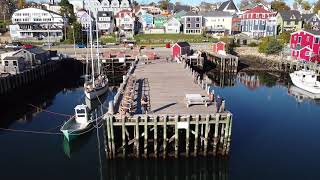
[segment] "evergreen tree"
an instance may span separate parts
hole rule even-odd
[[[61,0],[59,4],[60,7],[61,5],[61,9],[60,11],[61,15],[66,17],[67,18],[68,18],[70,24],[71,24],[76,21],[76,18],[74,12],[72,3],[71,5],[68,0]]]
[[[17,5],[18,9],[23,9],[25,6],[25,0],[18,0],[18,7]]]
[[[82,27],[80,23],[76,22],[72,23],[72,25],[68,27],[67,34],[67,39],[69,43],[73,43],[75,39],[75,43],[79,43],[82,42],[83,39],[87,39],[83,36],[82,29]]]

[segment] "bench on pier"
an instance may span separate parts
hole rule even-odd
[[[201,96],[201,94],[186,94],[185,97],[186,97],[186,101],[187,107],[191,106],[192,105],[199,104],[203,105],[203,104],[207,107],[208,105],[212,103],[213,102],[211,102],[209,97]]]

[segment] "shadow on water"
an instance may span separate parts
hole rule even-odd
[[[40,111],[30,105],[33,105],[45,109],[51,105],[55,97],[58,92],[67,93],[82,85],[83,82],[78,78],[82,73],[82,68],[78,64],[66,63],[62,66],[62,68],[53,73],[49,75],[46,79],[37,81],[32,84],[20,89],[14,91],[9,94],[0,97],[0,115],[1,119],[0,123],[0,127],[5,128],[10,126],[10,124],[17,120],[27,121],[31,121],[34,115]]]
[[[108,161],[107,164],[108,168],[105,169],[105,179],[160,179],[158,180],[167,179],[183,180],[190,179],[195,179],[193,180],[202,179],[210,179],[225,180],[229,179],[229,169],[228,160],[221,159],[217,158],[190,158],[188,159],[165,159],[167,160],[160,159],[154,160],[150,159],[146,160],[128,159],[120,159]]]

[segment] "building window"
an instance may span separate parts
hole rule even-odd
[[[295,21],[295,25],[298,25],[298,21]]]
[[[265,18],[265,14],[262,14],[262,18]]]
[[[298,37],[298,43],[301,43],[302,37]]]
[[[306,56],[310,56],[311,53],[309,52],[311,51],[307,51],[306,54]]]
[[[198,24],[197,22],[196,27],[199,28],[200,26],[199,22]]]
[[[319,38],[316,38],[315,41],[315,43],[319,43]]]
[[[17,61],[13,61],[13,66],[17,66]]]
[[[287,23],[285,24],[290,25],[290,22],[288,21],[285,22]]]
[[[199,22],[200,20],[199,16],[198,18],[197,16],[196,21]]]
[[[9,66],[9,65],[8,61],[3,61],[5,62],[5,66]]]
[[[187,18],[187,21],[190,21],[190,18]]]
[[[294,36],[294,40],[296,41],[296,36]]]
[[[189,24],[188,22],[187,27],[190,28],[191,26],[190,22]]]

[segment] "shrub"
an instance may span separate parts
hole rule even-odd
[[[266,38],[262,38],[260,45],[259,43],[259,47],[258,51],[261,53],[268,54],[274,54],[278,53],[282,50],[283,46],[280,41],[279,41],[276,39],[272,37],[264,37]]]
[[[258,43],[252,42],[247,45],[250,47],[257,47],[259,45],[257,44]]]

